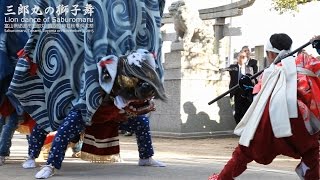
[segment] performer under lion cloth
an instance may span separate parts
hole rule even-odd
[[[163,84],[163,68],[161,62],[161,39],[160,35],[161,17],[165,0],[103,0],[99,1],[93,0],[84,1],[78,0],[60,0],[54,1],[44,0],[42,1],[29,1],[37,4],[42,12],[52,6],[55,10],[59,6],[77,5],[80,10],[76,16],[72,13],[61,13],[60,18],[89,18],[93,21],[82,22],[81,26],[75,22],[61,22],[62,25],[70,24],[76,28],[70,30],[63,26],[56,29],[49,26],[52,19],[56,18],[56,13],[39,13],[38,18],[42,19],[43,25],[35,24],[30,38],[21,52],[9,90],[17,99],[24,109],[37,123],[30,137],[29,143],[29,160],[36,158],[48,132],[57,130],[46,165],[36,174],[35,178],[47,178],[53,175],[53,169],[60,169],[68,142],[81,132],[85,126],[91,124],[93,116],[100,106],[104,98],[111,98],[116,106],[120,108],[119,112],[132,117],[132,112],[127,109],[137,110],[136,106],[131,107],[130,103],[137,101],[148,102],[154,98],[166,100]],[[102,74],[98,72],[99,67],[103,67],[108,64]],[[24,163],[24,167],[34,167],[29,165]],[[43,21],[50,16],[49,21]],[[108,85],[105,89],[104,83]]]
[[[320,125],[320,61],[309,55],[302,53],[296,57],[290,56],[284,59],[278,65],[272,64],[263,73],[258,83],[254,88],[254,93],[257,93],[252,104],[243,118],[234,131],[236,135],[241,135],[238,145],[233,153],[231,158],[220,173],[212,175],[208,180],[232,180],[242,174],[247,169],[247,164],[253,161],[262,164],[269,164],[275,159],[277,155],[283,155],[302,160],[296,167],[296,172],[301,179],[310,180],[319,180],[319,145],[318,141]],[[279,33],[271,36],[266,46],[267,58],[271,64],[278,56],[280,57],[289,52],[292,42],[291,38],[287,34]]]

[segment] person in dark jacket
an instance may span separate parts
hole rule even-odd
[[[230,75],[230,79],[229,88],[231,88],[239,83],[239,80],[245,75],[251,76],[252,75],[256,73],[258,69],[257,64],[257,60],[249,58],[247,57],[250,57],[250,52],[248,46],[244,46],[241,51],[238,55],[237,59],[237,63],[235,64],[230,65],[227,69],[228,70]],[[252,99],[248,97],[248,92],[244,91],[244,90],[240,88],[230,93],[230,98],[234,97],[234,117],[237,124],[238,124],[251,104]]]
[[[247,64],[245,65],[252,67],[253,73],[254,74],[258,72],[257,60],[252,58],[251,57],[251,52],[248,46],[243,46],[241,50],[241,52],[245,52],[246,56],[248,60],[247,59]]]

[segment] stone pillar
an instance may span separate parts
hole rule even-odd
[[[229,81],[223,78],[215,65],[218,61],[213,55],[208,53],[191,52],[183,50],[184,45],[180,43],[172,43],[171,52],[166,54],[164,67],[165,69],[165,87],[168,98],[168,102],[156,101],[156,111],[151,113],[150,122],[153,136],[182,138],[183,137],[205,137],[221,135],[232,134],[235,124],[232,114],[232,110],[229,96],[226,97],[211,105],[208,105],[208,102],[227,90]]]
[[[225,19],[224,17],[219,17],[215,19],[215,23],[213,27],[214,29],[214,34],[215,38],[214,45],[214,54],[219,54],[219,48],[220,40],[224,37],[224,33]]]
[[[258,60],[258,64],[259,70],[261,70],[265,68],[266,66],[266,64],[264,56],[264,46],[262,45],[258,46],[255,46],[255,59]]]

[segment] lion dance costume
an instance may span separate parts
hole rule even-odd
[[[94,11],[79,11],[78,17],[93,19],[86,22],[79,27],[76,23],[71,23],[75,27],[72,32],[62,27],[57,31],[53,31],[46,25],[53,22],[46,22],[43,27],[35,24],[31,35],[27,43],[21,52],[9,90],[18,100],[25,110],[37,123],[30,136],[29,151],[29,158],[23,165],[26,169],[35,167],[34,161],[30,161],[38,156],[48,132],[57,131],[55,135],[46,165],[43,169],[36,174],[36,178],[47,178],[53,174],[53,169],[60,169],[68,142],[84,130],[85,126],[89,126],[96,123],[93,118],[98,109],[103,107],[103,103],[109,103],[113,101],[125,118],[120,119],[124,120],[139,115],[140,109],[150,105],[143,105],[154,98],[165,99],[163,84],[163,68],[161,62],[161,39],[160,34],[161,16],[165,0],[142,1],[138,0],[121,0],[117,1],[105,0],[100,1],[92,0],[60,0],[56,1],[36,1],[42,11],[49,7],[57,7],[61,5],[76,4],[81,8],[85,7]],[[54,20],[56,14],[51,13],[37,16],[42,19],[49,17]],[[64,18],[74,18],[73,13],[60,14]],[[138,102],[137,107],[128,104]],[[102,73],[98,71],[100,67],[104,68]],[[71,22],[61,22],[62,26]],[[133,57],[136,52],[139,58]]]

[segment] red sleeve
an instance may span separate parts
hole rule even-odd
[[[260,76],[259,77],[258,83],[254,86],[252,94],[254,94],[254,95],[259,93],[260,89],[261,91],[262,83],[262,75]]]

